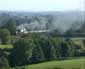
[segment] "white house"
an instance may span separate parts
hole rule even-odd
[[[30,33],[41,33],[50,32],[50,30],[42,29],[41,28],[39,29],[40,28],[36,29],[37,25],[36,27],[37,24],[32,23],[30,24],[24,23],[26,24],[21,24],[21,25],[17,27],[16,34],[21,33],[25,33],[23,34]]]

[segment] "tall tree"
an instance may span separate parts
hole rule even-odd
[[[26,37],[22,38],[19,39],[19,40],[14,43],[14,48],[11,54],[10,55],[11,65],[14,66],[18,65],[18,66],[27,64],[29,59],[31,58],[32,54],[32,48],[34,45],[33,46],[33,41],[32,40],[27,38],[28,37],[24,38]]]
[[[8,29],[13,36],[16,32],[16,23],[13,19],[9,19],[8,22],[3,26]]]
[[[35,45],[32,52],[32,58],[31,59],[32,63],[37,63],[38,62],[45,61],[45,58],[44,53],[42,49],[42,44],[41,46],[40,38],[39,37],[35,39],[35,44],[34,42]]]
[[[1,43],[4,44],[8,44],[10,41],[10,34],[9,30],[8,30],[4,28],[5,29],[0,29],[0,35]]]
[[[10,69],[8,59],[7,55],[5,54],[3,50],[0,49],[0,69]]]

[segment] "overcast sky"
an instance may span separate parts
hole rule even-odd
[[[64,11],[77,10],[84,10],[84,2],[85,0],[0,0],[0,10],[16,11]]]

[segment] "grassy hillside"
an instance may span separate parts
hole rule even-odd
[[[84,38],[74,38],[72,39],[71,39],[76,45],[80,47],[80,51],[84,53],[85,52],[85,48],[84,41],[83,43]]]
[[[76,44],[81,46],[85,46],[83,44],[83,38],[72,38],[71,40]]]
[[[81,59],[76,59],[68,60],[56,61],[46,62],[38,64],[35,64],[27,66],[20,68],[17,69],[85,69],[85,58],[79,58]]]

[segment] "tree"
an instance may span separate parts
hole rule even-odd
[[[4,28],[2,29],[0,29],[0,36],[1,42],[2,44],[6,44],[10,43],[10,34],[9,30],[8,30]]]
[[[42,52],[43,52],[44,60],[49,61],[49,60],[53,60],[57,58],[56,55],[56,51],[54,47],[51,42],[51,39],[45,36],[44,37],[40,37],[40,39],[38,43],[40,44],[39,47],[40,47]],[[40,52],[39,49],[38,51]],[[40,54],[40,53],[39,52],[39,54]]]
[[[28,37],[23,37],[25,38],[20,38],[19,40],[14,43],[14,48],[11,54],[10,55],[11,66],[17,66],[15,65],[19,66],[27,64],[32,55],[32,49],[34,45],[33,46],[33,42],[30,37],[28,40]]]
[[[44,54],[40,40],[41,40],[39,37],[35,39],[34,42],[35,45],[33,49],[32,54],[31,63],[37,63],[43,61],[45,61],[45,58]]]
[[[4,28],[8,29],[12,35],[16,34],[16,23],[13,19],[9,19],[8,21],[4,26]]]
[[[65,40],[64,40],[63,45],[62,49],[63,47],[63,52],[66,52],[64,53],[63,53],[65,57],[73,57],[77,54],[77,50],[76,45],[71,39],[67,39]]]
[[[8,59],[6,54],[0,49],[0,69],[10,69]]]
[[[51,58],[56,59],[60,59],[61,57],[61,51],[60,47],[63,39],[60,39],[62,38],[55,36],[57,37],[50,37],[49,41],[51,41],[49,43],[51,47],[50,53],[51,51],[51,57],[53,54],[53,57]]]

